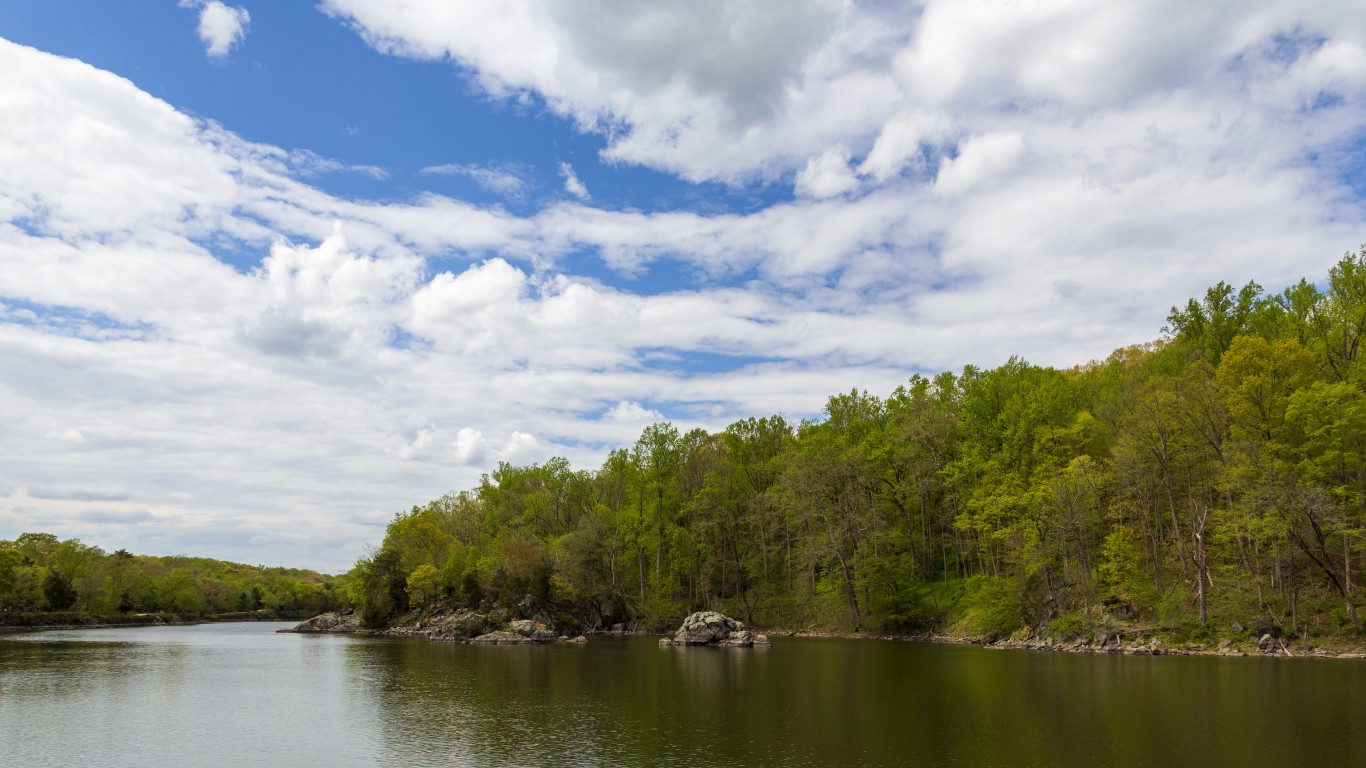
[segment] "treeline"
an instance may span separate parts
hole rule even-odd
[[[531,466],[501,465],[476,488],[397,515],[383,542],[350,573],[350,597],[369,624],[382,625],[410,608],[441,597],[473,606],[508,606],[529,599],[575,615],[670,626],[691,610],[710,606],[762,626],[914,631],[934,627],[994,635],[1047,624],[1060,633],[1116,621],[1166,627],[1193,638],[1255,625],[1299,635],[1361,632],[1355,601],[1366,566],[1366,366],[1357,355],[1366,325],[1366,252],[1344,256],[1321,286],[1304,281],[1273,295],[1252,282],[1237,291],[1223,282],[1171,312],[1164,338],[1067,371],[1013,359],[996,369],[913,377],[885,398],[855,391],[830,397],[821,419],[792,424],[781,416],[746,419],[716,434],[656,424],[594,471],[574,470],[562,458]]]
[[[64,612],[111,618],[129,614],[163,613],[193,618],[261,613],[284,618],[311,616],[343,606],[345,594],[341,578],[298,569],[255,567],[205,558],[137,556],[121,549],[110,554],[74,539],[61,540],[49,533],[24,533],[12,541],[0,541],[0,610],[13,619],[32,612]]]

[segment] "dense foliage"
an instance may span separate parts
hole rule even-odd
[[[585,616],[601,615],[665,626],[697,607],[721,608],[759,625],[909,631],[935,627],[992,635],[1049,623],[1059,633],[1115,621],[1164,626],[1195,636],[1254,624],[1293,634],[1353,633],[1362,627],[1354,602],[1366,563],[1366,366],[1357,357],[1366,324],[1366,255],[1344,256],[1321,287],[1304,281],[1271,296],[1253,282],[1237,291],[1222,282],[1171,313],[1164,340],[1116,351],[1108,359],[1063,372],[1014,359],[995,369],[915,377],[883,399],[858,390],[830,397],[821,419],[794,425],[779,416],[737,422],[719,434],[680,432],[667,422],[648,427],[631,449],[614,451],[597,471],[574,471],[561,458],[534,466],[501,465],[475,489],[397,515],[381,545],[352,570],[351,596],[372,625],[441,595],[473,605],[512,604],[527,597]]]
[[[25,533],[13,541],[0,541],[0,610],[16,621],[22,613],[59,611],[108,618],[131,614],[166,613],[190,618],[232,615],[246,616],[256,612],[282,617],[309,616],[340,607],[345,597],[338,578],[303,570],[257,567],[203,558],[137,556],[122,550],[110,554],[72,538],[61,542],[55,535],[44,533]]]

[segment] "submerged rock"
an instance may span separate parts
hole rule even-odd
[[[768,646],[770,642],[767,636],[755,633],[745,628],[743,623],[714,611],[699,611],[688,616],[672,638],[661,638],[660,646],[686,645],[712,645],[736,647]]]

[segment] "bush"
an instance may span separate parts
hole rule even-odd
[[[995,638],[1007,636],[1026,623],[1023,601],[1013,580],[979,574],[968,578],[964,583],[965,592],[958,604],[961,617],[955,628],[972,635],[983,635]]]
[[[1088,622],[1083,615],[1075,613],[1069,613],[1058,617],[1048,623],[1048,630],[1055,636],[1061,638],[1074,637],[1088,633],[1089,628]]]

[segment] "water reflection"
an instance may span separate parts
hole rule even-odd
[[[0,639],[0,763],[30,766],[108,765],[485,766],[541,765],[668,766],[726,763],[781,766],[1212,766],[1352,764],[1355,745],[1366,743],[1366,664],[1340,661],[1048,655],[962,647],[830,640],[780,640],[770,650],[658,648],[652,638],[595,638],[586,646],[457,646],[416,640],[272,635],[270,625],[221,626],[40,634]]]

